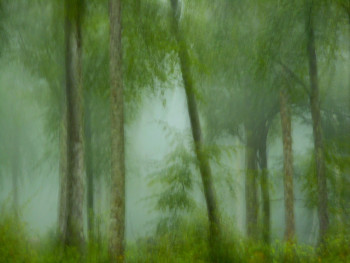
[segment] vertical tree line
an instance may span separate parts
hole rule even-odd
[[[65,43],[66,95],[66,104],[67,110],[66,112],[67,144],[66,197],[66,211],[65,215],[66,225],[64,240],[65,244],[69,246],[76,246],[81,248],[84,244],[83,221],[84,181],[84,147],[83,124],[83,98],[82,75],[82,44],[81,23],[82,15],[81,13],[83,4],[81,0],[75,0],[73,1],[65,0]]]
[[[245,149],[246,174],[245,179],[245,187],[246,209],[246,233],[248,238],[252,240],[258,238],[258,197],[257,193],[258,189],[257,174],[257,137],[254,131],[252,124],[248,121],[245,125],[246,146]]]
[[[124,106],[123,91],[122,68],[122,9],[120,0],[109,0],[110,39],[109,45],[110,51],[110,87],[111,91],[110,95],[111,99],[111,159],[112,163],[111,186],[111,203],[110,226],[110,232],[109,251],[111,262],[124,262],[125,236],[125,180],[124,125]]]
[[[319,229],[319,236],[320,242],[323,242],[329,226],[328,205],[328,197],[326,175],[325,155],[324,151],[320,107],[319,90],[318,77],[317,58],[315,48],[315,37],[313,21],[313,7],[314,3],[312,0],[308,9],[308,15],[306,16],[307,50],[309,66],[310,93],[309,98],[312,119],[312,123],[314,142],[314,148],[316,167],[317,184],[318,194],[318,207]]]
[[[285,217],[285,239],[290,242],[292,242],[294,238],[295,234],[295,229],[294,206],[294,198],[293,175],[293,161],[292,142],[291,115],[289,101],[289,96],[287,88],[283,88],[280,92],[280,109],[282,132],[283,144],[284,166],[284,185]]]
[[[259,159],[259,166],[261,170],[261,186],[262,208],[262,239],[266,244],[270,244],[271,221],[270,223],[271,214],[270,203],[269,180],[269,176],[267,158],[267,143],[268,133],[270,125],[270,121],[262,121],[262,127],[260,131],[261,139],[259,143],[258,153]]]

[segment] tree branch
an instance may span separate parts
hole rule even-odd
[[[309,88],[293,71],[286,65],[282,62],[281,61],[277,61],[277,62],[284,70],[287,73],[301,86],[302,86],[307,95],[310,96],[310,93]]]

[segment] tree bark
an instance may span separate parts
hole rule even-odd
[[[65,37],[66,51],[65,55],[66,65],[66,91],[67,113],[67,187],[66,206],[67,218],[65,240],[66,246],[74,246],[82,249],[84,244],[83,227],[83,214],[84,186],[83,182],[84,178],[84,156],[83,133],[83,113],[82,66],[82,61],[81,54],[82,50],[81,41],[81,18],[80,14],[81,4],[80,0],[65,0]]]
[[[58,224],[58,236],[63,245],[64,241],[66,229],[67,217],[66,209],[67,187],[67,136],[66,111],[64,106],[61,113],[63,113],[61,117],[60,125],[59,144],[60,151],[59,164],[59,201]],[[64,104],[66,103],[64,99]]]
[[[252,130],[249,125],[245,124],[246,146],[245,160],[246,164],[245,192],[246,204],[246,234],[249,239],[254,239],[258,238],[258,208],[257,185],[257,152],[256,139]]]
[[[265,124],[260,131],[260,140],[258,152],[259,154],[259,164],[261,171],[261,183],[262,205],[262,225],[263,223],[262,230],[262,238],[265,243],[268,244],[270,243],[270,205],[269,184],[267,160],[267,138],[269,127]]]
[[[306,27],[308,40],[307,47],[307,51],[309,63],[309,72],[310,86],[311,90],[309,99],[312,118],[313,132],[316,167],[318,194],[318,206],[319,228],[319,241],[323,242],[325,236],[328,230],[329,225],[328,208],[328,201],[327,184],[325,170],[325,162],[323,140],[322,130],[320,108],[319,93],[318,78],[317,59],[315,47],[314,31],[312,17],[312,7],[311,7]]]
[[[284,166],[284,190],[285,212],[285,240],[289,242],[293,241],[295,234],[295,228],[294,205],[294,199],[293,176],[293,163],[292,144],[291,121],[291,116],[288,95],[286,88],[280,91],[280,109],[281,121],[283,144]]]
[[[13,142],[12,157],[11,161],[12,177],[12,184],[13,194],[12,192],[13,198],[13,210],[15,218],[18,219],[19,213],[19,199],[18,184],[20,173],[20,165],[21,161],[20,150],[20,144],[18,140],[20,139],[18,135],[18,126],[16,126],[14,131],[13,134]]]
[[[201,127],[197,104],[194,92],[194,86],[190,66],[190,59],[186,44],[180,29],[178,0],[171,0],[173,19],[173,31],[177,42],[179,46],[179,50],[178,52],[182,77],[186,95],[188,111],[191,125],[192,136],[194,141],[196,157],[197,157],[203,186],[206,203],[209,222],[209,243],[212,261],[217,262],[219,254],[218,254],[220,235],[220,223],[216,197],[211,170],[208,157],[204,152],[204,148]]]
[[[125,236],[125,180],[124,127],[124,108],[123,91],[122,68],[122,21],[121,0],[110,0],[109,5],[110,33],[110,68],[111,102],[111,156],[112,166],[111,203],[110,226],[109,254],[111,262],[124,262]]]
[[[85,99],[85,161],[86,169],[87,191],[87,214],[88,230],[89,240],[92,241],[94,237],[94,185],[93,162],[92,142],[91,125],[91,106],[89,94],[86,94]]]

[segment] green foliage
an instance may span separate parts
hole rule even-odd
[[[187,220],[182,220],[176,229],[172,228],[172,232],[162,233],[152,237],[142,239],[133,244],[131,244],[127,256],[130,262],[207,262],[208,254],[208,249],[205,240],[206,232],[206,228],[198,222],[196,225],[191,225]]]
[[[35,256],[34,251],[30,249],[30,247],[28,244],[28,239],[24,238],[26,235],[24,231],[24,226],[14,217],[7,215],[2,215],[0,219],[0,262],[12,262],[16,263],[23,262],[33,262],[32,260]]]
[[[226,230],[221,241],[221,262],[259,263],[270,262],[325,262],[330,263],[339,262],[346,262],[350,261],[349,235],[330,235],[327,240],[327,247],[314,248],[306,245],[287,244],[277,241],[273,242],[270,246],[257,242],[248,242],[236,235],[228,221],[225,221],[224,228]],[[127,262],[167,262],[172,263],[209,262],[208,246],[206,242],[207,228],[207,221],[203,211],[196,211],[192,216],[182,218],[180,224],[166,232],[158,233],[152,236],[144,237],[134,242],[129,242],[126,251]],[[107,243],[93,243],[87,244],[85,254],[81,256],[75,248],[62,249],[55,240],[55,235],[51,234],[37,239],[29,238],[29,231],[21,222],[3,214],[0,220],[0,262],[52,263],[101,262],[107,262]]]
[[[158,170],[152,174],[150,184],[162,190],[156,195],[157,201],[156,209],[161,211],[165,215],[158,224],[158,230],[163,231],[167,229],[163,228],[169,225],[178,225],[180,218],[183,213],[192,211],[196,206],[193,196],[193,192],[194,182],[193,173],[196,168],[196,159],[195,157],[184,144],[179,144],[175,149],[162,160],[160,164],[157,164]]]

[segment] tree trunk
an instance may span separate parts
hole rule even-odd
[[[291,116],[289,103],[287,90],[283,88],[280,92],[280,109],[282,132],[283,143],[284,165],[284,190],[285,212],[285,240],[289,242],[293,241],[295,233],[294,203],[293,172],[293,163],[292,144],[291,121]]]
[[[125,175],[124,134],[124,107],[123,92],[122,69],[122,40],[121,42],[122,22],[121,17],[122,13],[120,0],[110,0],[109,5],[110,31],[110,62],[111,108],[111,165],[112,173],[111,177],[112,182],[111,195],[110,231],[109,252],[111,262],[124,262],[125,232]]]
[[[347,190],[348,192],[347,183],[348,185],[346,176],[348,172],[348,169],[344,170],[346,171],[340,172],[340,170],[337,174],[337,190],[338,188],[337,195],[339,207],[338,221],[339,227],[339,232],[344,234],[348,224],[348,216],[346,206],[347,208],[347,201],[346,203],[347,197]]]
[[[67,136],[66,111],[64,106],[61,113],[63,113],[61,117],[60,125],[59,144],[60,151],[59,168],[59,201],[58,224],[58,236],[63,245],[64,241],[66,229],[67,217],[66,209],[67,183]],[[64,102],[65,104],[65,99]]]
[[[81,33],[80,0],[65,0],[65,34],[66,54],[66,91],[67,113],[67,191],[66,202],[67,220],[66,227],[65,244],[69,246],[75,246],[82,249],[84,240],[83,233],[83,214],[84,186],[83,182],[84,178],[84,158],[83,135],[83,95],[82,84]]]
[[[310,92],[310,107],[311,111],[313,128],[314,146],[316,165],[317,182],[318,192],[318,206],[319,228],[319,241],[323,242],[325,236],[328,230],[329,225],[328,210],[328,201],[327,184],[325,170],[325,162],[321,120],[320,107],[319,94],[318,79],[317,60],[315,48],[315,43],[312,16],[312,6],[310,9],[309,19],[307,22],[307,36],[308,38],[307,49],[309,64],[309,74],[311,91]]]
[[[14,133],[13,140],[13,150],[11,163],[12,165],[12,179],[13,199],[13,210],[15,218],[18,219],[19,213],[19,199],[18,184],[20,173],[20,161],[21,163],[19,144],[18,139],[19,141],[18,135],[18,131],[17,129]],[[18,129],[18,127],[15,128]]]
[[[173,19],[173,31],[179,46],[179,54],[180,66],[186,95],[188,111],[191,125],[191,129],[195,147],[195,151],[198,161],[204,192],[206,203],[209,222],[209,245],[210,245],[212,261],[218,261],[218,253],[220,234],[220,224],[216,198],[211,169],[208,158],[204,151],[203,141],[198,110],[194,92],[193,81],[190,68],[190,61],[186,43],[181,32],[179,22],[179,17],[178,0],[171,0]]]
[[[87,212],[88,230],[89,240],[92,241],[94,237],[94,186],[93,163],[92,141],[91,126],[91,106],[89,94],[86,94],[85,99],[85,161],[86,169],[87,191]]]
[[[267,138],[269,126],[264,125],[260,132],[260,140],[258,152],[259,154],[259,164],[261,171],[261,185],[262,203],[263,207],[262,208],[262,236],[263,240],[266,244],[270,244],[270,206],[269,183],[268,175],[267,158]]]
[[[257,153],[256,139],[251,128],[245,123],[246,145],[246,151],[245,155],[246,169],[245,188],[246,208],[246,232],[248,239],[254,239],[258,238],[258,208],[257,185],[257,158],[256,151]]]

